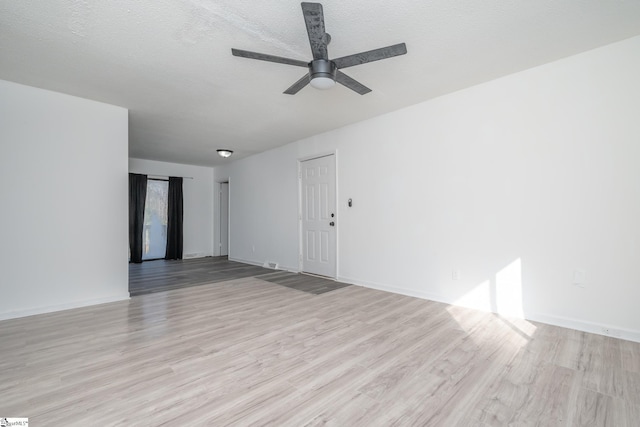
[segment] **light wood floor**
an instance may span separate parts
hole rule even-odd
[[[316,296],[251,277],[226,282],[139,296],[126,301],[0,322],[0,417],[29,417],[31,425],[126,426],[188,425],[361,426],[639,426],[640,414],[640,344],[530,322],[504,319],[488,313],[352,286]]]

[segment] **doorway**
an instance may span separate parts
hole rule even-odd
[[[168,180],[148,179],[144,215],[142,260],[144,261],[165,258],[167,241],[168,201]]]
[[[300,203],[300,208],[301,252],[300,250],[301,272],[336,278],[336,237],[337,231],[335,154],[329,155],[300,162],[300,171],[299,175],[301,196]]]
[[[219,206],[220,210],[219,215],[220,222],[219,227],[219,244],[220,256],[228,256],[229,252],[229,182],[220,182],[219,201]]]

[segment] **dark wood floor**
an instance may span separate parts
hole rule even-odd
[[[251,277],[256,277],[266,281],[313,294],[320,294],[348,286],[348,285],[327,279],[282,271],[277,271],[257,266],[231,261],[226,256],[167,261],[163,260],[146,261],[140,264],[129,264],[129,291],[132,296],[164,291]]]
[[[284,271],[278,271],[255,277],[262,280],[288,287],[294,289],[317,295],[321,294],[349,286],[349,284],[342,283],[320,277],[301,274],[292,273]]]
[[[226,257],[210,257],[180,260],[172,260],[168,261],[162,260],[146,261],[140,264],[129,263],[129,291],[132,296],[181,288],[256,276],[273,272],[272,270],[257,266],[230,261]]]

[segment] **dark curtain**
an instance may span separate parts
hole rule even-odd
[[[134,263],[142,263],[142,249],[145,204],[147,188],[147,175],[129,173],[129,233],[130,261]]]
[[[183,255],[183,177],[169,177],[168,196],[167,241],[165,259],[182,259]]]

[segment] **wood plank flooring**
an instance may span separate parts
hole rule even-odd
[[[179,260],[159,260],[147,261],[137,264],[129,263],[129,291],[131,296],[141,295],[149,293],[219,282],[271,273],[273,270],[257,266],[231,261],[225,256],[222,257],[209,257]]]
[[[250,277],[223,282],[148,294],[125,301],[0,322],[0,417],[28,417],[32,425],[115,426],[203,425],[274,426],[593,426],[636,427],[640,418],[640,344],[521,320],[507,319],[491,314],[354,286],[314,295]]]
[[[231,280],[249,277],[256,277],[294,289],[315,294],[319,294],[346,287],[351,285],[320,277],[293,273],[285,271],[275,271],[271,269],[230,261],[225,257],[210,257],[182,260],[162,260],[146,261],[140,264],[129,264],[129,287],[130,295],[134,296],[157,292]]]
[[[350,286],[350,284],[343,283],[321,277],[303,274],[299,274],[283,271],[278,271],[256,276],[257,278],[284,286],[301,291],[311,293],[317,295]]]

